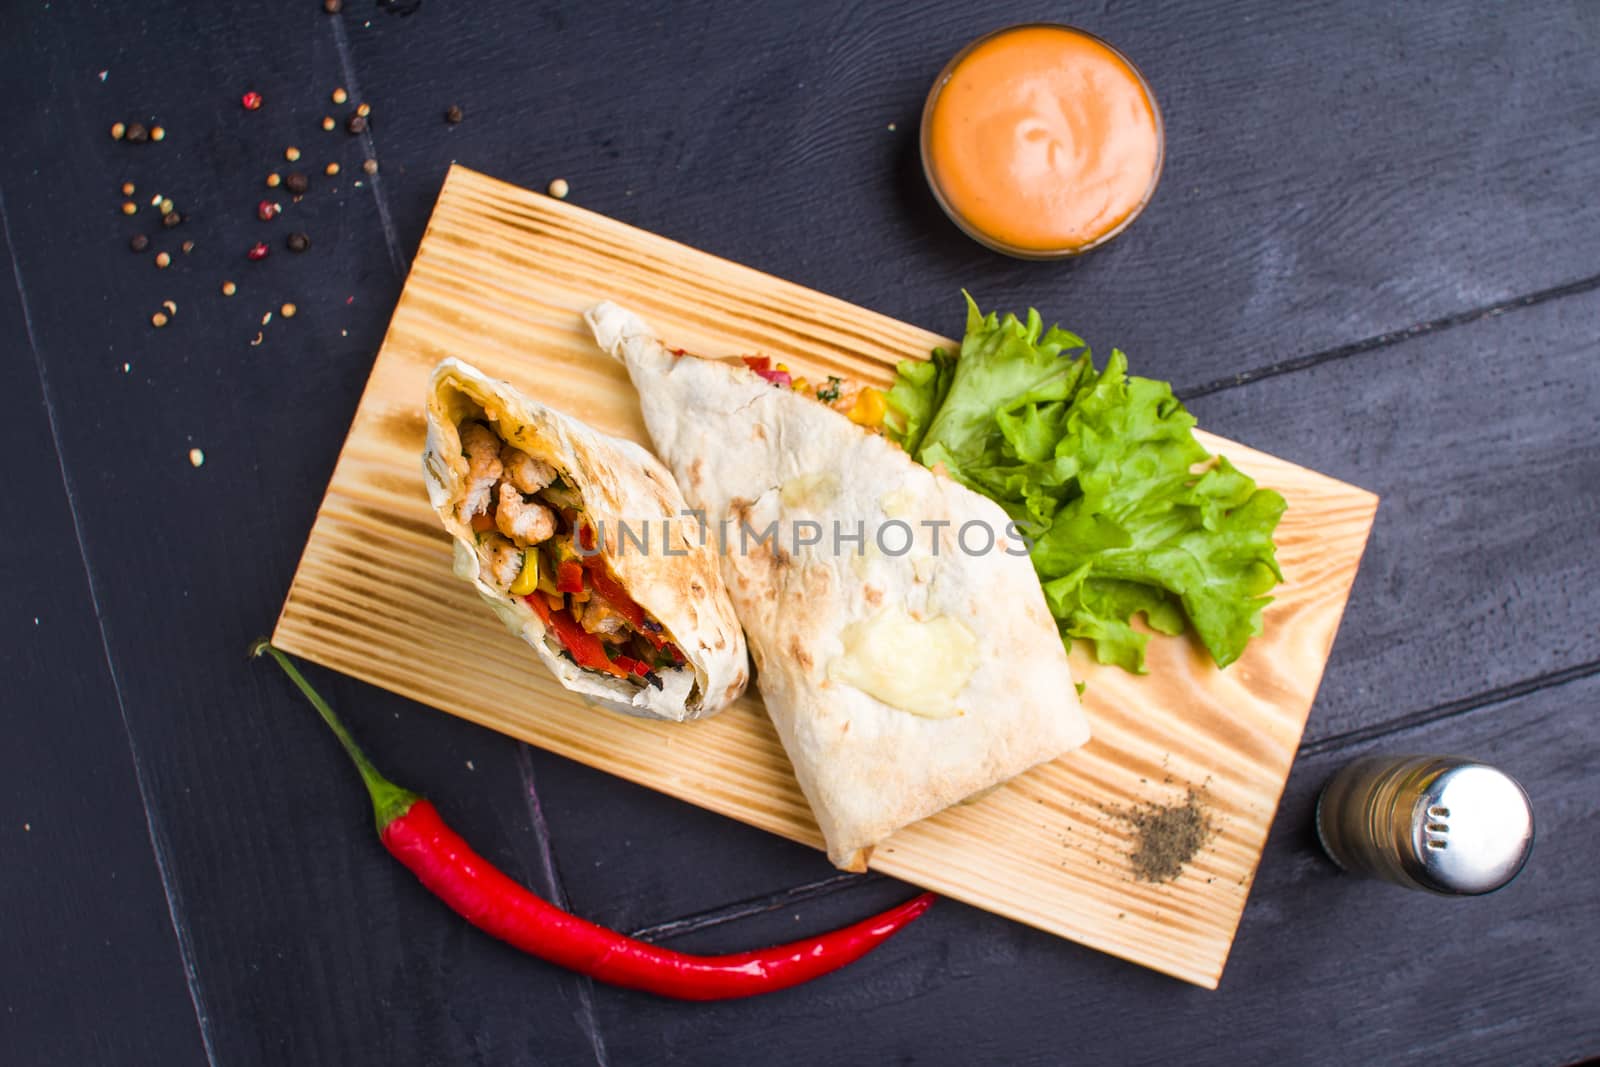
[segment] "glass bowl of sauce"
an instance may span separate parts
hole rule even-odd
[[[1086,31],[1059,24],[1033,23],[999,29],[969,44],[942,69],[927,98],[921,125],[921,157],[928,184],[946,214],[967,234],[993,250],[1022,259],[1053,259],[1079,255],[1107,242],[1131,224],[1155,193],[1164,160],[1164,127],[1153,93],[1136,66],[1110,45]]]

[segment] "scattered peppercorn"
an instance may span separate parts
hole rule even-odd
[[[114,140],[122,140],[127,132],[127,126],[121,122],[115,122],[110,129],[110,134]]]
[[[204,464],[205,460],[205,456],[202,450],[198,448],[191,448],[188,453],[188,457],[193,467],[198,468]]]
[[[290,146],[285,149],[285,159],[291,162],[299,160],[301,154],[298,148],[294,146]]]
[[[336,162],[329,162],[325,168],[325,174],[329,176],[336,176],[340,171],[340,165]]]
[[[367,120],[362,114],[354,114],[347,120],[346,127],[347,131],[353,135],[358,135],[366,131],[367,127]]]
[[[311,244],[309,236],[303,232],[296,231],[289,234],[286,241],[287,248],[292,252],[299,253],[308,250]]]
[[[148,141],[149,137],[149,133],[145,126],[139,123],[133,123],[127,127],[126,138],[129,142],[136,143],[142,143]]]
[[[158,269],[165,269],[171,264],[171,255],[164,251],[157,254],[155,258],[155,263]]]
[[[246,257],[252,261],[259,261],[265,259],[268,255],[270,251],[269,247],[263,242],[258,242],[249,249]]]
[[[230,280],[225,280],[221,285],[221,292],[225,297],[229,297],[235,294],[237,290],[236,284]]]
[[[342,104],[346,102],[348,98],[346,90],[342,87],[338,87],[332,91],[331,98],[333,103],[338,104]]]
[[[548,188],[549,195],[558,199],[565,199],[568,195],[570,191],[569,183],[563,179],[557,178],[551,182]]]
[[[323,7],[325,12],[329,14],[338,14],[342,9],[342,0],[323,0]]]
[[[373,175],[377,173],[379,168],[376,159],[370,158],[365,160],[362,166],[365,173],[369,175]]]
[[[241,98],[241,105],[246,110],[253,111],[258,109],[262,106],[263,98],[259,92],[251,91],[246,91]]]
[[[325,131],[331,131],[335,129],[336,123],[334,119],[330,116],[324,116],[321,122],[321,128]]]
[[[132,215],[138,212],[138,206],[132,200],[123,202],[121,210],[126,215]]]
[[[134,253],[143,253],[148,249],[150,242],[148,237],[143,234],[136,234],[130,239],[129,246]]]
[[[270,221],[278,215],[281,211],[281,205],[276,202],[271,200],[264,199],[259,202],[257,211],[258,217],[261,221]]]
[[[173,228],[180,224],[183,220],[183,216],[175,211],[170,211],[163,215],[162,223],[165,228]]]
[[[284,178],[284,185],[294,196],[302,195],[307,191],[309,184],[307,177],[302,172],[292,172]]]
[[[280,309],[280,314],[286,318],[294,317],[297,312],[297,306],[293,303],[284,303]]]
[[[184,254],[188,254],[192,252],[195,246],[195,242],[192,240],[185,240],[181,245],[181,250]]]
[[[175,209],[175,203],[169,198],[162,198],[158,204],[158,208],[163,215],[172,213]]]
[[[267,177],[265,183],[270,188],[277,188],[282,182],[282,178],[278,172],[271,172]]]
[[[369,103],[363,102],[358,105],[356,111],[356,115],[365,118],[370,116],[372,109]]]
[[[156,125],[150,131],[150,140],[157,142],[164,140],[166,133],[163,127]]]
[[[133,196],[136,191],[135,183],[129,182],[125,182],[121,188],[122,194],[129,197]]]
[[[458,124],[463,120],[464,116],[463,110],[458,105],[452,105],[445,111],[445,119],[448,124]]]
[[[169,321],[168,316],[162,312],[156,312],[151,319],[152,325],[157,328],[164,327]]]
[[[175,315],[177,311],[177,306],[174,300],[169,299],[163,301],[162,305],[171,315]]]

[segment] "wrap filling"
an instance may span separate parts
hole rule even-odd
[[[684,668],[685,658],[659,621],[630,597],[595,546],[594,528],[585,518],[582,495],[562,470],[519,449],[499,435],[492,422],[481,417],[464,419],[457,427],[468,468],[467,492],[459,505],[458,518],[473,530],[483,579],[503,595],[523,601],[545,623],[546,639],[581,668],[625,680],[635,686],[663,687],[661,672]]]

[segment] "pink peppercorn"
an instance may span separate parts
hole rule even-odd
[[[274,201],[263,199],[258,203],[258,218],[262,221],[270,221],[278,215],[281,211],[281,205]]]
[[[258,242],[250,248],[247,254],[248,259],[254,261],[258,261],[266,258],[270,251],[268,246],[263,242]]]
[[[260,93],[255,91],[247,91],[241,98],[241,103],[244,109],[252,111],[259,109],[262,105],[262,97]]]

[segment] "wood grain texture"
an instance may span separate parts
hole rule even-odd
[[[19,108],[10,132],[21,149],[0,158],[6,222],[59,429],[59,456],[36,420],[7,415],[14,462],[43,478],[69,476],[81,544],[17,478],[13,499],[55,553],[22,556],[0,639],[39,658],[7,681],[1,704],[14,759],[32,765],[13,782],[30,808],[56,812],[31,848],[37,868],[0,841],[0,880],[37,899],[0,915],[0,1063],[140,1064],[202,1061],[201,1026],[216,1064],[580,1061],[593,1047],[577,1012],[583,981],[467,930],[376,841],[363,791],[323,726],[288,683],[242,653],[273,622],[403,279],[390,270],[370,188],[319,179],[294,220],[314,235],[312,251],[292,257],[254,215],[264,173],[283,168],[283,146],[298,141],[314,163],[337,151],[348,173],[360,174],[357,142],[316,127],[342,74],[321,4],[227,10],[83,3],[0,10],[0,82]],[[516,742],[320,670],[313,675],[395,778],[429,788],[455,825],[507,871],[541,893],[550,891]],[[115,210],[121,181],[174,196],[192,217],[178,230],[147,230],[175,259],[164,272],[127,250],[128,236],[154,221]],[[105,136],[109,124],[137,113],[167,126],[165,143],[132,147]],[[170,915],[145,885],[153,835],[166,845]],[[129,780],[127,757],[97,740],[109,718],[138,755],[144,795]],[[26,333],[6,329],[6,372],[30,370]],[[234,81],[247,76],[275,104],[245,117]],[[21,608],[42,584],[75,618]],[[149,313],[170,297],[181,310],[165,331],[148,327]],[[296,300],[297,318],[276,318],[252,348],[264,312]],[[120,683],[123,717],[94,676],[107,669]],[[273,257],[250,264],[242,252],[270,234]],[[216,292],[224,276],[240,283],[232,300]],[[99,594],[92,601],[77,580],[87,569]],[[29,401],[21,388],[3,394],[20,408]],[[207,459],[195,469],[186,454],[198,445]],[[34,637],[32,614],[54,622]],[[187,951],[176,959],[174,923]]]
[[[423,430],[419,401],[432,364],[457,355],[608,432],[645,441],[635,398],[622,369],[593,349],[577,313],[606,296],[642,311],[671,343],[714,356],[756,351],[782,356],[802,374],[834,373],[883,385],[897,360],[926,353],[941,338],[458,167],[446,183],[325,497],[274,636],[288,650],[645,785],[810,845],[821,841],[771,727],[752,696],[713,720],[683,728],[591,711],[555,684],[449,571],[449,543],[427,506],[417,471]],[[1376,507],[1373,495],[1242,446],[1207,437],[1208,444],[1290,500],[1278,543],[1287,580],[1266,616],[1267,634],[1228,672],[1216,672],[1192,642],[1157,640],[1145,679],[1098,667],[1074,653],[1096,737],[1083,751],[1023,777],[991,796],[904,829],[876,851],[873,868],[1203,985],[1214,986],[1221,973],[1264,839],[1316,690]],[[1219,823],[1218,835],[1176,883],[1158,886],[1136,883],[1128,871],[1129,826],[1117,813],[1139,802],[1172,800],[1200,786]]]
[[[778,10],[733,3],[526,4],[489,0],[469,6],[431,2],[413,19],[346,20],[364,88],[385,106],[379,142],[396,223],[409,249],[423,231],[430,202],[452,159],[537,190],[557,176],[571,180],[575,202],[911,323],[959,322],[961,286],[989,307],[1035,307],[1098,345],[1119,345],[1148,374],[1170,380],[1181,390],[1599,274],[1600,212],[1584,211],[1600,140],[1600,7],[1563,0],[1485,6],[1464,0],[1404,5],[1277,4],[1246,0],[1041,5],[1019,0],[978,4],[827,0]],[[1094,256],[1056,264],[1024,263],[990,253],[952,227],[929,195],[916,154],[917,119],[934,74],[966,42],[1001,25],[1043,17],[1063,19],[1102,35],[1134,58],[1153,85],[1165,117],[1168,155],[1160,189],[1138,224]],[[443,134],[436,115],[450,100],[463,103],[469,120]]]
[[[794,1063],[1110,1065],[1311,1065],[1333,1067],[1428,1063],[1465,1067],[1591,1062],[1600,1051],[1600,923],[1594,922],[1593,857],[1600,854],[1600,820],[1595,819],[1594,781],[1600,772],[1600,732],[1580,718],[1600,705],[1600,677],[1591,677],[1298,760],[1282,801],[1225,980],[1216,992],[1200,991],[972,909],[941,904],[916,926],[852,968],[844,983],[819,982],[790,992],[781,1003],[737,1002],[715,1005],[696,1015],[625,990],[598,990],[596,1009],[614,1063],[693,1064]],[[1367,755],[1453,751],[1490,760],[1518,778],[1534,802],[1539,838],[1528,865],[1511,885],[1484,898],[1448,899],[1344,875],[1322,854],[1311,829],[1316,796],[1325,781],[1349,760]],[[669,939],[675,949],[718,952],[851,920],[896,898],[881,881],[720,928]],[[874,1006],[855,1026],[840,1019],[863,1002]]]
[[[0,194],[62,433],[54,453],[24,389],[11,390],[22,535],[0,641],[7,648],[5,818],[49,810],[58,833],[0,838],[0,1062],[182,1063],[203,1055],[183,981],[160,977],[172,934],[126,857],[147,854],[142,819],[161,825],[218,1064],[579,1063],[825,1062],[1030,1063],[1326,1062],[1569,1063],[1597,1053],[1594,683],[1551,684],[1600,663],[1600,595],[1592,557],[1600,482],[1589,414],[1600,410],[1595,297],[1561,299],[1405,342],[1417,324],[1595,274],[1600,213],[1586,208],[1600,156],[1600,7],[1566,0],[1411,5],[1084,3],[1051,11],[1117,41],[1156,79],[1169,124],[1169,166],[1151,213],[1117,244],[1071,265],[1014,264],[960,237],[928,199],[909,146],[930,73],[977,32],[1042,13],[1037,4],[827,0],[805,5],[428,1],[410,18],[372,4],[219,6],[88,1],[0,5],[0,83],[10,104]],[[956,327],[961,284],[994,306],[1039,308],[1181,389],[1333,348],[1331,363],[1204,397],[1194,408],[1209,428],[1380,492],[1385,497],[1307,734],[1323,739],[1290,782],[1219,993],[1200,990],[954,902],[842,976],[773,998],[694,1008],[596,988],[602,1039],[580,1018],[581,983],[464,929],[372,840],[360,788],[294,690],[238,654],[278,609],[399,291],[384,226],[405,255],[415,249],[451,158],[537,188],[565,176],[578,203],[914,322]],[[534,779],[573,909],[634,929],[829,876],[821,854],[540,750],[519,779],[520,743],[316,667],[309,670],[393,776],[434,796],[470,841],[544,892],[528,787]],[[1527,784],[1543,822],[1533,864],[1509,893],[1447,907],[1448,935],[1415,948],[1407,938],[1440,922],[1439,901],[1339,879],[1304,837],[1314,786],[1351,752],[1344,738],[1539,684],[1547,690],[1377,741],[1379,749],[1468,748],[1499,760]],[[908,892],[891,878],[673,939],[679,947],[730,951],[859,918]],[[264,232],[252,209],[288,142],[346,167],[293,209],[316,247],[251,265],[240,254]],[[125,179],[182,199],[200,248],[163,273],[129,255],[114,187]],[[126,730],[150,777],[149,812],[101,732],[108,692],[93,676],[109,658],[123,683]],[[316,127],[339,83],[377,108],[370,144]],[[37,492],[59,465],[76,483],[83,558]],[[167,144],[138,153],[104,134],[135,111],[167,123]],[[249,348],[263,312],[292,298],[301,314]],[[27,361],[23,326],[0,314],[8,355]],[[144,325],[167,296],[183,309],[166,331]],[[270,102],[248,118],[236,106],[246,80]],[[1339,347],[1366,338],[1395,343],[1352,359]],[[375,153],[382,185],[347,180]],[[98,577],[98,604],[70,576],[80,565]],[[439,114],[455,101],[468,121],[445,128]],[[232,302],[215,295],[224,275],[242,283]],[[42,595],[68,615],[32,617]]]
[[[66,473],[49,455],[56,430],[22,306],[27,291],[13,271],[12,247],[0,239],[0,334],[16,346],[0,362],[0,395],[6,398],[7,416],[0,420],[0,453],[25,459],[10,466],[11,483],[0,499],[0,587],[6,590],[6,610],[0,621],[0,718],[5,722],[6,742],[0,746],[0,1017],[0,1063],[59,1066],[141,1061],[174,1065],[204,1064],[207,1052],[189,990],[153,834],[141,805],[140,758],[126,730],[118,685],[101,653],[99,626],[82,560]]]
[[[1282,456],[1311,464],[1380,493],[1385,503],[1379,512],[1306,737],[1320,742],[1390,721],[1600,662],[1600,598],[1596,598],[1594,548],[1600,521],[1600,291],[1575,295],[1295,373],[1197,399],[1189,408],[1206,424],[1252,425],[1252,441]]]

